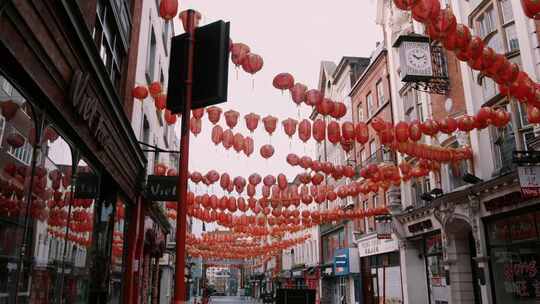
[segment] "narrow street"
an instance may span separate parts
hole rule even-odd
[[[254,303],[258,303],[253,298],[249,298],[247,297],[243,298],[238,296],[219,296],[215,297],[216,296],[212,297],[210,303],[213,304],[223,304],[244,303],[248,304]]]

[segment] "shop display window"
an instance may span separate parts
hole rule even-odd
[[[486,227],[488,227],[491,277],[493,285],[494,296],[496,303],[513,304],[528,304],[537,303],[540,299],[540,240],[538,232],[539,220],[539,212],[522,212],[524,213],[507,216],[499,219],[489,220]],[[504,238],[500,238],[501,235],[507,236]]]
[[[99,175],[72,141],[62,136],[60,129],[51,118],[33,106],[16,88],[0,75],[0,86],[10,90],[0,89],[0,303],[12,303],[17,295],[19,303],[45,304],[52,303],[89,303],[90,287],[93,281],[92,270],[95,265],[93,256],[96,199],[99,195]]]

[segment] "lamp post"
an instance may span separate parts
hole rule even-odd
[[[186,263],[185,260],[185,247],[187,223],[187,208],[186,203],[188,180],[189,148],[189,140],[190,134],[189,125],[191,110],[193,73],[195,42],[195,10],[187,10],[187,22],[184,22],[185,30],[188,35],[187,70],[185,85],[185,102],[182,116],[180,150],[181,154],[178,171],[179,172],[178,187],[178,209],[179,213],[177,217],[176,236],[175,277],[176,275],[174,297],[174,303],[177,304],[185,303],[186,299],[186,283],[184,279]]]

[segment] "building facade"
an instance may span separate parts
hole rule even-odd
[[[159,286],[157,262],[165,247],[165,238],[171,227],[159,206],[143,203],[141,194],[146,173],[147,161],[131,125],[134,101],[131,91],[135,83],[139,30],[143,1],[92,1],[12,1],[0,3],[0,52],[3,59],[0,64],[1,138],[2,196],[0,206],[0,302],[12,304],[17,296],[20,303],[157,303]]]
[[[470,146],[474,153],[473,159],[456,165],[443,165],[426,176],[402,184],[399,198],[388,202],[394,216],[394,232],[399,244],[404,303],[531,303],[538,299],[538,271],[539,250],[534,244],[538,239],[538,231],[533,228],[538,223],[538,199],[525,197],[521,191],[517,169],[512,157],[513,151],[534,150],[537,142],[532,126],[527,122],[524,105],[499,93],[497,85],[490,79],[470,68],[467,63],[458,61],[452,53],[444,51],[435,41],[430,46],[432,57],[444,58],[444,70],[449,87],[442,92],[420,92],[414,84],[401,81],[399,51],[392,46],[399,36],[413,34],[426,35],[424,26],[413,21],[409,13],[398,10],[390,1],[380,0],[378,4],[378,21],[384,29],[384,42],[388,50],[388,65],[394,121],[441,119],[447,116],[458,117],[464,114],[475,115],[483,105],[506,109],[512,116],[511,124],[504,128],[491,127],[451,136],[441,135],[422,139],[424,143],[446,147]],[[470,27],[473,34],[482,38],[486,44],[516,63],[536,81],[538,75],[537,24],[524,15],[519,1],[507,0],[488,1],[442,1],[442,5],[452,10],[458,21]],[[398,161],[407,160],[415,162],[399,154]]]
[[[349,221],[343,221],[333,224],[319,225],[320,241],[320,303],[338,303],[342,300],[352,304],[360,298],[359,290],[361,289],[359,273],[348,271],[336,271],[335,262],[340,250],[346,250],[353,247],[353,223]],[[334,62],[325,61],[321,63],[318,88],[325,98],[335,101],[343,102],[346,106],[348,112],[341,120],[352,121],[352,111],[349,93],[353,85],[369,64],[369,58],[355,57],[343,57],[337,66]],[[334,145],[326,139],[316,147],[316,160],[323,162],[330,162],[334,165],[341,166],[355,166],[355,156],[354,149],[347,152],[343,150],[341,145]],[[348,197],[343,199],[339,198],[332,202],[328,201],[318,206],[323,210],[338,208],[352,208],[355,203],[352,198]],[[328,176],[325,183],[333,188],[347,184],[346,178],[338,179]],[[311,116],[312,120],[323,119],[327,125],[333,119],[328,116],[321,115],[315,110]],[[353,255],[346,255],[348,260],[357,258],[357,251],[353,251]]]

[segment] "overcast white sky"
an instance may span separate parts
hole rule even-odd
[[[252,76],[240,70],[238,76],[231,62],[229,78],[229,101],[221,106],[226,109],[235,109],[241,113],[239,124],[234,131],[240,131],[245,135],[250,134],[245,128],[243,115],[252,111],[263,116],[270,114],[283,120],[289,117],[297,119],[297,110],[288,93],[283,94],[272,86],[272,77],[281,72],[291,72],[297,81],[316,89],[321,60],[330,60],[337,63],[342,56],[369,56],[382,36],[381,31],[375,23],[376,0],[337,0],[331,1],[309,0],[274,0],[270,1],[226,0],[185,0],[180,2],[181,10],[192,8],[202,13],[202,25],[221,19],[231,22],[231,37],[234,42],[243,42],[251,47],[252,52],[259,54],[264,58],[264,67],[254,78],[254,89],[252,89]],[[247,177],[250,173],[257,172],[262,175],[284,173],[291,177],[299,172],[298,168],[292,168],[286,164],[285,158],[288,153],[304,154],[304,144],[295,136],[290,150],[288,138],[283,134],[281,123],[272,139],[276,152],[270,160],[266,161],[260,157],[259,149],[262,144],[267,144],[269,139],[261,124],[254,135],[255,143],[255,151],[251,158],[239,157],[232,150],[226,154],[222,146],[215,148],[210,140],[211,125],[205,114],[202,133],[191,141],[190,171],[197,170],[204,174],[210,169],[214,169],[221,173],[228,172],[231,176],[242,175]],[[312,154],[315,147],[305,146],[306,154]],[[304,106],[303,116],[307,118],[308,109]],[[225,125],[223,116],[219,124]]]

